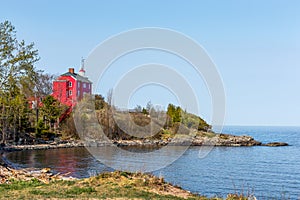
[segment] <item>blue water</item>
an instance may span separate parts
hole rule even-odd
[[[166,181],[176,184],[187,190],[204,195],[211,196],[226,196],[226,194],[235,192],[247,194],[252,193],[259,199],[300,199],[300,127],[248,127],[228,126],[223,129],[223,132],[238,135],[252,135],[255,139],[265,143],[278,141],[283,142],[287,142],[291,146],[281,147],[214,147],[207,156],[203,158],[198,158],[200,147],[191,147],[179,159],[163,169],[153,172],[154,174],[164,177]],[[72,176],[81,177],[87,177],[103,171],[111,171],[112,169],[102,164],[91,156],[85,148],[76,148],[72,149],[63,149],[15,152],[7,155],[7,158],[17,166],[22,167],[51,167],[54,171],[63,173],[70,172]],[[124,160],[123,155],[112,155],[114,164],[119,166]],[[154,163],[138,160],[134,157],[131,163],[140,162],[145,162],[145,165],[156,165]],[[161,160],[163,161],[167,155],[162,155]]]
[[[251,135],[256,139],[265,143],[277,141],[286,142],[292,146],[282,147],[215,147],[208,156],[203,159],[197,159],[198,151],[197,147],[190,148],[183,157],[173,164],[159,172],[169,181],[178,184],[191,191],[211,196],[216,194],[223,196],[229,192],[236,192],[253,193],[260,199],[300,199],[300,127],[233,127],[225,127],[223,133],[230,133],[238,135]]]

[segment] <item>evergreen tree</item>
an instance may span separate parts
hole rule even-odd
[[[18,139],[18,135],[24,128],[24,120],[29,112],[27,102],[28,94],[26,90],[33,94],[33,88],[26,86],[25,82],[28,84],[35,85],[37,78],[37,74],[34,65],[39,59],[37,50],[34,49],[34,44],[32,43],[28,45],[23,41],[19,42],[16,37],[15,27],[10,22],[6,21],[0,24],[0,97],[0,108],[2,112],[0,112],[0,124],[1,142],[5,143],[7,139],[17,141]]]
[[[44,119],[47,123],[50,129],[51,131],[53,127],[53,124],[57,122],[62,113],[62,106],[60,106],[60,102],[50,95],[47,95],[42,101],[42,107],[40,108],[42,115]]]

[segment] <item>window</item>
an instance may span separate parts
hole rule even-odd
[[[69,87],[72,87],[72,82],[69,82]]]
[[[86,88],[86,83],[83,83],[83,88]]]
[[[70,89],[69,93],[70,97],[72,95],[72,91]]]
[[[80,82],[78,82],[78,88],[80,88]]]

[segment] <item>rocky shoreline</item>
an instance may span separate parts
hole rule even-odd
[[[8,145],[1,148],[0,149],[0,150],[8,152],[12,151],[29,150],[45,150],[49,149],[66,148],[71,148],[80,147],[84,147],[85,145],[83,142],[78,140],[79,141],[63,142],[64,143],[57,142],[53,142],[46,144],[37,144],[19,145]]]
[[[16,145],[9,145],[0,147],[0,151],[11,152],[9,151],[30,150],[41,150],[62,148],[66,148],[83,147],[87,146],[92,147],[109,146],[113,145],[120,146],[159,146],[164,146],[169,145],[176,146],[214,146],[235,147],[266,146],[274,147],[283,146],[288,146],[288,144],[283,142],[273,142],[264,144],[250,136],[239,136],[227,134],[217,134],[213,137],[209,137],[197,136],[191,139],[183,138],[185,137],[180,138],[164,140],[152,140],[148,139],[140,140],[118,140],[110,142],[100,141],[88,141],[72,140],[61,140],[53,142],[49,142],[45,144],[38,144]]]
[[[0,164],[0,184],[7,184],[12,182],[10,181],[29,181],[34,179],[44,183],[49,183],[50,181],[59,180],[76,180],[78,179],[72,177],[68,177],[68,174],[53,174],[49,168],[39,169],[14,169],[10,167],[4,165],[4,166]]]

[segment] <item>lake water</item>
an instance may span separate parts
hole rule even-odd
[[[290,146],[282,147],[214,147],[207,156],[203,158],[198,158],[200,147],[191,147],[176,161],[164,168],[153,172],[155,175],[164,176],[166,181],[176,184],[187,190],[204,195],[211,196],[217,195],[224,196],[229,193],[237,192],[252,193],[259,199],[300,199],[300,127],[246,127],[228,126],[223,129],[223,133],[229,133],[239,135],[252,135],[255,139],[265,143],[277,141],[290,143]],[[35,167],[39,168],[48,167],[52,168],[56,172],[64,173],[71,172],[70,176],[81,177],[88,177],[104,171],[112,171],[113,169],[104,165],[98,161],[84,148],[73,148],[69,149],[40,150],[14,152],[7,155],[7,159],[18,167]],[[106,155],[115,166],[121,166],[127,159],[123,154],[115,154],[110,152]],[[131,163],[142,163],[147,166],[159,164],[146,159],[131,158]],[[175,147],[171,150],[159,158],[164,161],[167,157],[180,149]],[[131,151],[142,152],[145,150],[137,149],[131,149]]]

